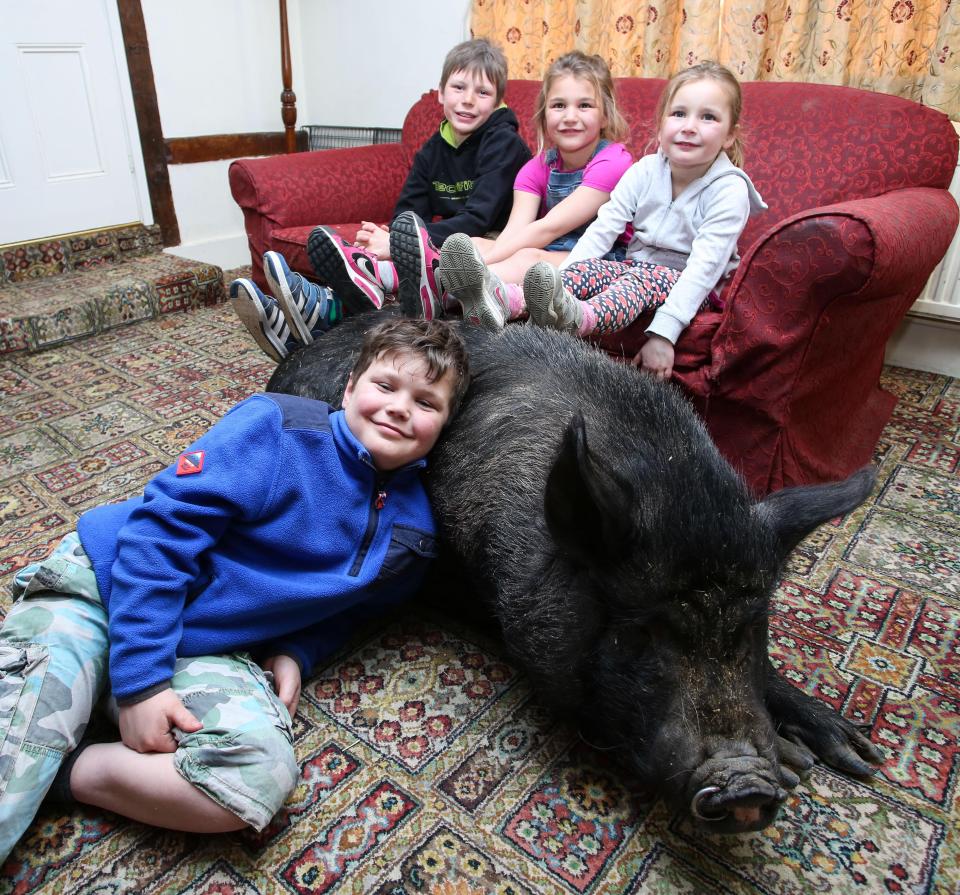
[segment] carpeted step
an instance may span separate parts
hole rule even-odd
[[[217,266],[183,259],[158,252],[120,262],[104,263],[88,269],[0,284],[0,354],[18,351],[35,351],[132,323],[224,301],[226,297],[221,269]]]

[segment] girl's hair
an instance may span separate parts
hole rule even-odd
[[[599,100],[605,123],[601,131],[601,137],[616,142],[623,142],[629,135],[629,126],[618,109],[613,80],[606,62],[598,55],[587,55],[579,51],[573,51],[557,59],[547,70],[537,100],[534,117],[538,138],[538,153],[545,149],[546,129],[545,125],[548,94],[556,78],[568,75],[584,80],[591,84]]]
[[[655,120],[655,146],[661,124],[678,90],[686,84],[705,79],[716,80],[725,90],[729,100],[731,117],[730,126],[734,133],[734,143],[726,152],[732,163],[738,167],[742,167],[744,158],[742,136],[737,126],[740,120],[742,105],[742,97],[740,85],[735,75],[726,67],[714,61],[704,61],[674,75],[667,84],[662,93],[658,102]]]

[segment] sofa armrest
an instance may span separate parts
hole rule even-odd
[[[705,379],[716,384],[733,375],[757,374],[774,367],[785,381],[811,362],[836,363],[834,349],[856,354],[865,342],[880,349],[915,299],[950,244],[959,217],[956,203],[948,191],[929,188],[912,188],[809,210],[784,220],[763,235],[746,254],[727,293],[725,310],[712,344],[712,362],[704,372]]]
[[[324,223],[365,220],[381,221],[389,219],[409,168],[408,154],[401,144],[381,144],[368,146],[237,160],[229,166],[229,179],[232,195],[245,213],[252,212],[270,221],[273,229]]]
[[[785,220],[767,232],[747,251],[727,295],[727,304],[712,342],[710,363],[683,378],[718,441],[736,445],[724,451],[738,466],[755,470],[767,465],[769,478],[752,473],[754,487],[761,493],[782,485],[834,478],[867,461],[894,402],[878,386],[887,339],[920,293],[932,271],[946,251],[958,224],[957,204],[946,190],[931,188],[910,188],[806,211]]]

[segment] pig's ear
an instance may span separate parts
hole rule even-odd
[[[634,489],[631,483],[601,457],[593,454],[588,446],[585,422],[581,413],[576,413],[564,433],[559,454],[548,476],[544,504],[546,522],[551,533],[559,546],[580,559],[594,563],[600,557],[616,557],[633,536],[634,527],[632,513],[634,502]]]
[[[877,473],[873,467],[868,466],[859,470],[844,481],[821,485],[791,487],[772,494],[756,505],[756,511],[760,519],[773,530],[779,542],[783,556],[790,552],[804,537],[825,521],[848,512],[861,504],[874,488]]]

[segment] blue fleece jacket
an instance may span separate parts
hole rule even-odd
[[[359,621],[414,594],[435,551],[435,525],[420,478],[424,459],[386,475],[375,470],[368,452],[348,429],[342,413],[321,402],[287,395],[253,395],[232,409],[172,465],[149,482],[142,497],[90,510],[79,518],[78,533],[92,564],[109,617],[110,677],[114,694],[123,705],[136,702],[168,685],[177,657],[251,650],[266,656],[283,652],[296,658],[306,674],[319,658],[339,647]]]

